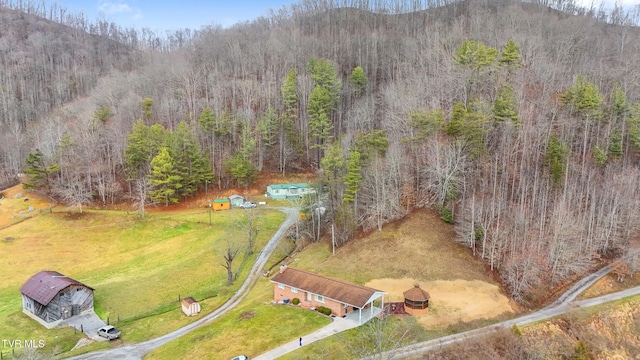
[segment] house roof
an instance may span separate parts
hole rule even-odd
[[[377,294],[382,294],[385,292],[371,288],[341,280],[310,272],[304,270],[287,267],[273,277],[271,281],[277,283],[282,284],[315,294],[346,304],[361,308],[365,306]]]
[[[229,196],[230,201],[231,200],[238,199],[245,199],[242,196],[234,194],[234,195]]]
[[[214,199],[213,202],[216,203],[228,203],[230,201],[227,197],[227,199]]]
[[[62,290],[72,285],[79,285],[94,290],[94,289],[71,278],[67,277],[56,271],[41,271],[30,278],[20,289],[21,293],[43,305],[48,305],[51,300]]]
[[[300,188],[308,188],[310,184],[306,183],[291,183],[289,184],[274,184],[268,185],[273,189],[281,189]]]
[[[406,300],[407,299],[413,301],[425,301],[430,299],[430,295],[425,291],[419,287],[419,284],[416,284],[414,287],[402,293]]]

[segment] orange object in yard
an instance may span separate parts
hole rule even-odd
[[[222,210],[226,210],[230,209],[230,203],[229,199],[215,199],[212,204],[212,206],[213,210],[217,211]]]

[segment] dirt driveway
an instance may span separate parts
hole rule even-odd
[[[431,298],[429,302],[430,310],[428,314],[418,317],[418,321],[427,328],[441,328],[461,322],[469,322],[480,319],[491,319],[506,313],[514,313],[514,310],[510,304],[510,300],[505,296],[497,285],[477,280],[440,280],[421,282],[414,279],[406,278],[402,279],[376,279],[364,284],[367,286],[389,292],[385,297],[385,302],[404,302],[403,292],[412,288],[418,282],[421,288],[428,292]]]

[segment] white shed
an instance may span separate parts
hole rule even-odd
[[[188,316],[194,316],[198,314],[201,310],[200,304],[193,298],[191,297],[187,297],[182,300],[182,311]]]
[[[229,196],[229,199],[232,207],[238,207],[242,205],[245,201],[245,200],[242,196],[234,194],[234,195]]]

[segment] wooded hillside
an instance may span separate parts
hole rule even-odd
[[[339,245],[351,238],[357,230],[372,230],[403,216],[414,207],[432,206],[457,227],[458,239],[499,273],[514,297],[522,300],[542,283],[559,283],[589,269],[597,258],[620,252],[633,270],[640,265],[633,240],[637,230],[640,193],[640,34],[635,17],[619,8],[610,11],[578,8],[573,1],[545,2],[487,1],[365,2],[303,1],[252,21],[225,29],[213,26],[200,29],[178,46],[130,49],[68,28],[58,30],[101,55],[85,55],[68,41],[64,53],[36,27],[31,27],[23,48],[6,54],[31,59],[34,68],[25,69],[4,57],[1,89],[3,98],[0,158],[6,171],[31,173],[31,184],[72,203],[113,202],[130,195],[142,208],[148,200],[166,204],[177,201],[207,186],[249,186],[260,172],[318,171],[329,192],[322,224],[336,224]],[[0,38],[5,44],[20,34],[18,22],[12,20]],[[25,15],[3,9],[2,16],[20,17]],[[52,65],[35,70],[39,60]]]

